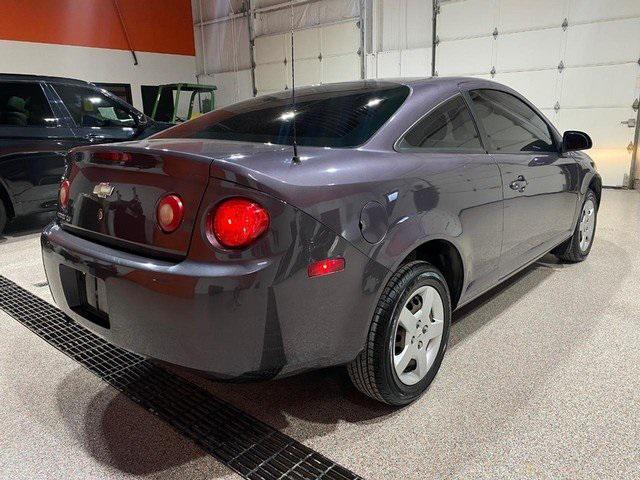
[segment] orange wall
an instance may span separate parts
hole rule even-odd
[[[9,40],[129,50],[115,5],[114,0],[0,0],[0,39]],[[193,32],[193,25],[190,0],[117,0],[133,50],[137,51],[189,55],[195,55]]]

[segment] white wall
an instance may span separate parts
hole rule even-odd
[[[195,56],[137,52],[138,65],[134,65],[131,52],[120,50],[0,40],[0,72],[70,77],[93,82],[118,83],[130,84],[134,106],[142,111],[141,85],[153,85],[182,82],[195,83]]]

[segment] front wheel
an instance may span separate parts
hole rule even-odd
[[[384,403],[398,406],[407,404],[418,398],[428,387],[438,371],[446,349],[451,323],[451,301],[447,284],[441,272],[427,262],[415,261],[400,267],[387,284],[380,298],[372,321],[364,350],[348,366],[349,376],[356,387],[365,394]]]
[[[5,206],[2,200],[0,198],[0,234],[1,236],[6,226],[7,220],[7,211]]]
[[[574,263],[583,261],[588,255],[592,246],[595,233],[598,206],[596,194],[590,188],[586,194],[579,218],[573,235],[565,242],[552,251],[561,260]]]

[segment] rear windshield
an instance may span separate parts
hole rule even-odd
[[[364,144],[393,114],[409,95],[409,88],[398,84],[371,82],[306,88],[296,93],[296,107],[292,108],[290,91],[260,97],[225,107],[155,135],[154,138],[186,138],[230,140],[292,145],[294,117],[296,122],[297,144],[301,146],[353,147]]]

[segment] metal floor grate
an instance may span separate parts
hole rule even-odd
[[[0,276],[0,308],[35,333],[153,414],[164,420],[227,466],[246,478],[265,480],[285,479],[308,480],[314,479],[345,480],[362,478],[295,440],[229,404],[218,399],[203,389],[126,350],[114,346],[69,319],[63,312],[4,277]]]

